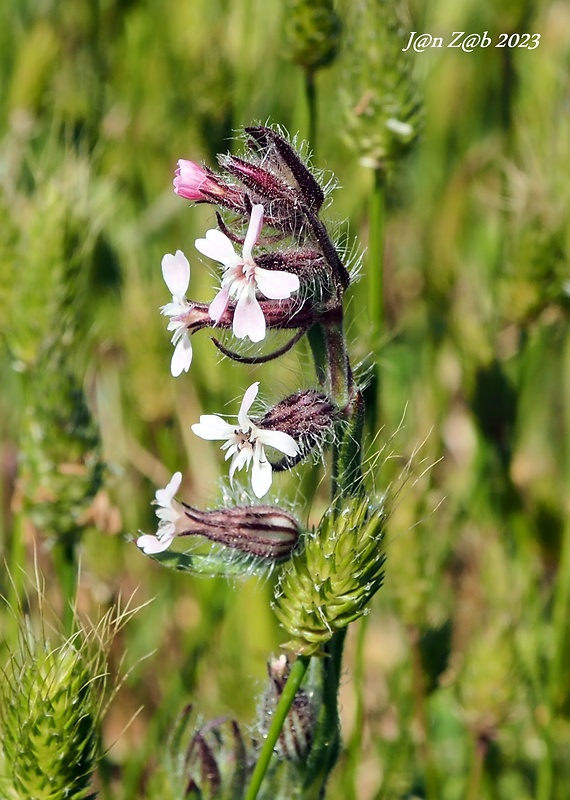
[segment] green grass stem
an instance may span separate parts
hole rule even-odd
[[[279,738],[285,720],[307,671],[310,661],[309,657],[299,656],[292,666],[291,670],[281,696],[275,710],[269,730],[260,752],[259,757],[253,772],[250,784],[244,800],[254,800],[257,796],[271,760],[275,746]]]

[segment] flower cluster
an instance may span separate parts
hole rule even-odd
[[[230,214],[231,226],[218,214],[218,226],[194,241],[197,252],[221,266],[219,289],[209,303],[199,303],[187,297],[191,270],[189,260],[180,249],[162,258],[162,276],[173,298],[159,309],[166,316],[174,350],[170,367],[174,378],[189,370],[192,363],[192,334],[207,327],[231,331],[236,338],[256,344],[264,341],[271,330],[296,330],[295,335],[285,345],[269,353],[246,356],[233,351],[213,337],[214,344],[226,355],[238,361],[261,363],[284,353],[314,325],[335,325],[342,317],[342,294],[348,283],[348,274],[318,215],[325,199],[325,191],[286,137],[267,127],[246,128],[248,156],[221,155],[221,173],[181,158],[174,179],[174,193],[190,201],[216,205]],[[204,440],[219,441],[229,464],[229,480],[232,487],[236,472],[250,469],[253,494],[260,500],[271,490],[274,471],[288,470],[325,442],[340,411],[324,392],[313,390],[295,392],[258,417],[249,416],[260,386],[257,380],[246,390],[235,420],[228,420],[217,414],[203,414],[191,430]],[[221,542],[213,519],[175,499],[183,478],[177,471],[166,487],[155,492],[159,525],[156,535],[140,535],[137,544],[145,553],[155,555],[168,549],[177,535],[199,534]],[[298,537],[297,522],[286,521],[283,546],[277,524],[275,528],[280,545],[273,549],[267,544],[266,519],[281,520],[276,509],[270,509],[263,522],[263,533],[258,555],[290,552]],[[227,509],[233,531],[243,530],[244,510]],[[234,547],[245,549],[239,535],[233,535]],[[251,528],[259,529],[259,519]]]
[[[260,364],[280,356],[307,334],[315,370],[316,387],[300,389],[255,413],[260,381],[248,385],[236,416],[206,413],[190,429],[203,440],[219,442],[229,466],[229,484],[233,489],[237,472],[251,470],[251,493],[245,503],[202,511],[177,499],[183,476],[177,471],[164,489],[156,491],[157,533],[138,537],[138,548],[173,568],[200,574],[235,575],[250,569],[268,572],[278,563],[280,570],[272,609],[290,638],[285,647],[301,657],[291,662],[284,656],[269,661],[269,684],[260,711],[261,753],[247,792],[254,798],[262,772],[275,753],[280,763],[265,794],[274,796],[276,786],[293,786],[293,775],[304,788],[322,788],[339,748],[337,696],[342,638],[336,637],[336,651],[331,640],[350,623],[365,613],[367,604],[382,582],[385,505],[375,505],[364,491],[361,445],[365,421],[363,392],[354,382],[343,324],[343,296],[352,278],[320,217],[330,183],[322,185],[290,141],[274,129],[258,126],[245,128],[246,155],[220,155],[220,172],[180,159],[173,182],[176,194],[190,201],[218,206],[217,225],[195,241],[196,251],[221,267],[219,288],[207,304],[187,298],[191,265],[181,249],[163,258],[161,271],[173,299],[162,307],[174,345],[170,372],[176,377],[189,370],[192,362],[191,335],[206,327],[231,332],[237,340],[260,344],[274,331],[295,331],[289,340],[269,352],[239,353],[212,336],[212,341],[223,355],[241,363]],[[331,469],[332,504],[315,531],[304,530],[294,515],[280,506],[259,503],[272,489],[276,474],[292,469],[314,452],[319,457],[327,446],[332,448]],[[217,749],[209,746],[201,730],[195,736],[185,762],[190,766],[188,789],[218,796],[225,778],[216,762]],[[178,536],[200,537],[215,544],[206,555],[196,550],[166,552]],[[328,656],[307,673],[308,657]],[[228,753],[236,758],[238,738],[234,735]],[[201,773],[207,763],[207,782]]]

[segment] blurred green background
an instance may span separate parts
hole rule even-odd
[[[369,431],[370,479],[379,495],[392,486],[397,498],[389,525],[385,582],[367,618],[350,629],[340,698],[346,748],[331,781],[330,798],[540,798],[567,798],[570,784],[570,521],[570,267],[570,6],[563,0],[503,0],[493,3],[412,0],[399,33],[388,26],[394,4],[377,2],[381,29],[363,30],[352,2],[335,6],[342,24],[337,56],[315,76],[317,119],[314,165],[336,174],[340,186],[327,213],[340,238],[363,255],[361,278],[348,293],[347,324],[353,359],[363,377],[378,363],[377,410]],[[215,153],[239,149],[235,133],[251,122],[278,123],[302,138],[310,135],[304,73],[295,60],[288,22],[297,5],[276,0],[5,0],[0,7],[0,437],[1,481],[0,554],[8,567],[0,580],[2,594],[12,597],[37,560],[51,604],[63,608],[54,540],[82,526],[79,610],[96,618],[121,598],[145,605],[114,640],[111,671],[132,668],[104,720],[100,791],[103,798],[166,797],[152,786],[165,735],[183,706],[191,701],[204,719],[226,714],[251,724],[264,684],[267,658],[284,638],[269,608],[272,581],[225,582],[177,575],[146,559],[124,535],[154,531],[153,494],[179,468],[184,476],[181,498],[199,507],[219,501],[220,452],[189,431],[200,413],[228,410],[254,379],[269,403],[312,382],[305,343],[277,363],[256,368],[224,362],[203,332],[193,337],[194,361],[187,377],[170,377],[171,344],[158,308],[170,299],[159,270],[162,255],[182,248],[192,262],[191,297],[205,301],[213,296],[214,277],[194,251],[193,241],[216,223],[212,207],[190,205],[172,193],[171,180],[178,157],[215,164]],[[375,176],[359,126],[375,129],[358,86],[383,93],[383,62],[366,64],[362,35],[402,37],[402,48],[413,30],[448,37],[458,30],[491,35],[493,46],[468,53],[449,48],[429,49],[412,61],[420,137],[408,155],[396,158],[385,193],[385,252],[382,308],[370,301],[379,274],[365,250],[377,222],[371,210]],[[314,523],[327,504],[308,464],[278,482],[278,498],[296,504],[302,519]],[[535,50],[494,47],[501,32],[541,33]],[[1,629],[10,637],[9,613],[3,609]],[[100,458],[107,464],[98,494]]]

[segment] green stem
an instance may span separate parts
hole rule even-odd
[[[325,389],[327,381],[327,366],[324,330],[322,324],[316,323],[307,331],[307,337],[311,350],[314,362],[315,370],[318,384],[320,389]]]
[[[73,634],[75,619],[75,606],[77,587],[78,566],[76,556],[76,547],[74,542],[62,537],[53,547],[53,559],[63,601],[63,611],[62,620],[65,633],[69,635]]]
[[[379,168],[374,171],[374,187],[371,195],[370,206],[370,225],[368,251],[368,302],[369,320],[373,333],[373,346],[376,347],[384,324],[384,288],[383,284],[384,272],[385,205],[385,173]]]
[[[479,800],[481,796],[481,786],[483,774],[483,767],[488,748],[488,740],[478,735],[475,742],[473,759],[469,779],[466,796],[466,800]]]
[[[546,722],[543,727],[543,739],[546,746],[544,755],[539,764],[536,800],[551,800],[555,771],[553,747],[552,724],[567,687],[567,681],[564,670],[567,647],[570,601],[570,521],[566,520],[563,531],[563,537],[553,601],[552,625],[554,644],[548,670],[546,692],[547,711]],[[566,432],[570,431],[570,381],[564,384],[563,407],[565,411],[565,426]],[[566,483],[570,477],[570,446],[565,453],[565,463]],[[566,345],[563,358],[563,367],[570,366],[570,338]]]
[[[323,798],[327,780],[337,760],[341,743],[338,709],[338,695],[341,673],[342,659],[346,628],[336,633],[326,645],[324,657],[313,659],[312,674],[309,680],[309,687],[315,690],[315,694],[321,694],[321,703],[315,727],[313,744],[307,764],[307,779],[303,787],[303,798]]]
[[[378,350],[385,323],[384,300],[384,258],[385,224],[385,174],[382,169],[377,168],[374,173],[374,185],[370,200],[369,213],[368,269],[367,276],[368,300],[368,320],[370,340],[370,344],[374,352]],[[370,383],[366,391],[366,400],[369,411],[369,424],[376,429],[376,421],[378,416],[380,379],[378,364],[375,362]]]
[[[346,771],[348,779],[347,792],[347,800],[357,800],[358,796],[357,785],[357,776],[358,760],[361,750],[363,735],[365,708],[363,687],[364,683],[364,651],[369,617],[364,617],[359,620],[358,633],[354,663],[352,682],[355,688],[356,699],[355,703],[356,707],[353,733],[346,749]]]
[[[260,752],[259,757],[253,772],[251,781],[246,794],[245,800],[254,800],[257,796],[272,757],[274,749],[282,729],[283,725],[308,668],[310,657],[304,656],[299,656],[292,666],[287,681],[275,710],[269,731]]]
[[[412,660],[412,680],[415,710],[421,733],[421,737],[419,745],[424,766],[426,796],[427,800],[437,800],[441,795],[439,789],[437,772],[436,772],[430,748],[428,718],[426,706],[426,693],[425,678],[420,647],[420,633],[416,626],[412,626],[409,630],[409,635]]]
[[[338,409],[345,409],[348,405],[352,398],[353,383],[346,345],[346,340],[342,319],[338,323],[327,324],[323,330],[328,369],[328,387],[331,398]]]
[[[314,71],[310,70],[305,70],[305,90],[308,112],[308,138],[312,151],[313,158],[315,156],[317,136],[317,101],[315,75]]]
[[[6,626],[11,630],[6,630],[4,635],[6,640],[13,644],[17,639],[21,618],[20,609],[25,590],[24,585],[26,570],[26,552],[23,533],[24,517],[21,513],[15,516],[10,540],[9,561],[7,592],[7,603],[12,612],[7,616]]]
[[[570,599],[570,522],[567,521],[564,527],[562,547],[559,569],[555,589],[553,607],[553,629],[554,645],[547,678],[547,723],[543,729],[543,737],[546,745],[544,755],[539,764],[536,800],[547,800],[551,799],[554,777],[553,740],[551,732],[552,722],[556,716],[566,688],[566,680],[564,668],[567,651],[568,620]]]

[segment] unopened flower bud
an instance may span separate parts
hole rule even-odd
[[[269,160],[260,160],[259,164],[252,160],[248,161],[228,154],[222,154],[218,157],[222,167],[246,187],[250,200],[255,204],[262,204],[264,208],[264,220],[269,226],[288,233],[295,232],[300,233],[305,225],[305,218],[299,206],[299,199],[297,189],[279,173],[278,169],[271,169]]]
[[[366,613],[366,606],[382,583],[385,556],[382,545],[386,515],[383,507],[372,506],[368,499],[352,497],[344,500],[340,510],[332,508],[325,514],[316,530],[305,537],[305,549],[282,570],[273,608],[282,626],[292,638],[284,647],[300,654],[311,655],[322,653],[322,647],[336,632]]]
[[[229,184],[207,167],[202,166],[188,160],[179,159],[173,182],[175,193],[182,197],[195,202],[202,202],[219,204],[241,213],[245,210],[244,192],[236,186]]]
[[[297,544],[301,532],[299,523],[292,515],[278,508],[269,506],[258,506],[222,508],[207,511],[199,510],[175,499],[182,480],[181,472],[176,472],[165,488],[157,490],[154,503],[158,507],[156,512],[159,522],[156,536],[144,534],[138,538],[137,544],[147,555],[154,555],[168,549],[177,536],[196,535],[257,558],[278,561],[288,557]]]
[[[192,717],[192,707],[188,706],[182,713],[170,737],[170,745],[166,754],[164,777],[172,789],[178,788],[176,795],[190,799],[213,800],[220,798],[241,798],[245,790],[249,769],[246,746],[238,725],[234,720],[224,718],[211,721],[195,729],[191,736],[189,743],[180,750],[180,744],[186,737],[186,732]],[[184,787],[183,794],[179,794],[180,786]]]
[[[312,742],[316,716],[314,706],[307,692],[300,688],[296,694],[285,720],[275,747],[276,752],[280,758],[300,762],[304,761],[310,750]],[[259,714],[259,728],[262,735],[266,736],[271,724],[272,718],[286,683],[290,670],[289,659],[284,654],[277,658],[271,659],[268,664],[269,683],[263,696]]]
[[[323,189],[308,168],[294,147],[282,136],[270,128],[263,126],[257,126],[244,129],[250,138],[251,144],[258,153],[264,165],[272,164],[277,173],[287,180],[290,186],[305,203],[312,212],[317,213],[324,202],[325,194]]]
[[[293,394],[278,403],[266,413],[259,423],[260,427],[266,430],[278,430],[288,433],[297,443],[299,450],[298,454],[292,457],[286,456],[271,466],[277,471],[288,469],[307,457],[312,450],[317,447],[322,447],[326,439],[331,433],[333,424],[338,415],[335,407],[327,396],[314,390],[304,390]]]
[[[291,190],[284,180],[262,167],[238,157],[229,155],[220,155],[220,162],[226,171],[235,176],[246,186],[256,192],[267,201],[273,201],[281,199],[291,200]]]
[[[184,524],[186,529],[182,535],[199,535],[230,548],[255,557],[271,560],[287,559],[298,542],[301,531],[298,521],[290,514],[276,507],[262,506],[223,508],[207,511],[202,511],[183,504],[185,517]]]

